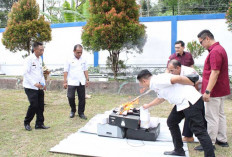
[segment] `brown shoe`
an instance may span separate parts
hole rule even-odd
[[[182,141],[185,142],[189,143],[194,142],[194,138],[192,137],[184,137],[183,136]]]

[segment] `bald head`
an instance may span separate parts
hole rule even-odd
[[[74,46],[74,51],[73,49],[74,55],[77,59],[80,59],[81,55],[82,55],[83,49],[82,45],[78,44]]]
[[[172,60],[170,60],[168,64],[168,69],[169,73],[176,75],[180,75],[181,69],[181,64],[178,60],[174,59]]]

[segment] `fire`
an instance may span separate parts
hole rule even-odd
[[[128,111],[133,108],[134,103],[135,104],[139,104],[139,99],[136,99],[136,100],[122,104],[122,106],[120,110],[120,114],[123,114],[123,112]]]

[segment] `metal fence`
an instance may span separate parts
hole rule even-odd
[[[219,4],[217,5],[201,5],[183,6],[177,6],[173,8],[172,7],[164,6],[155,6],[148,9],[150,10],[145,10],[141,9],[140,11],[140,15],[141,17],[158,16],[169,16],[174,14],[175,15],[186,15],[203,14],[207,14],[220,13],[224,13],[228,10],[229,6],[229,4]]]
[[[173,15],[184,15],[203,14],[207,14],[220,13],[224,13],[228,10],[229,6],[229,4],[220,4],[216,5],[203,5],[181,6],[177,6],[173,8],[171,7],[159,5],[155,5],[152,7],[147,8],[150,10],[144,10],[140,9],[140,15],[141,17],[158,16],[169,16],[175,14]],[[3,15],[1,15],[1,12],[4,11],[4,10],[0,8],[0,28],[5,28],[6,26],[6,19],[4,19],[8,16],[3,17]],[[46,20],[50,21],[52,24],[53,22],[48,19]],[[60,20],[66,23],[65,20]],[[173,12],[174,9],[174,13]],[[75,22],[74,20],[73,22]]]

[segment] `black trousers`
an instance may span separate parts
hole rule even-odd
[[[44,108],[44,91],[42,90],[37,90],[26,88],[25,87],[25,92],[28,98],[30,104],[28,108],[24,122],[24,124],[30,124],[36,113],[36,125],[43,125],[44,123],[44,114],[43,116]]]
[[[189,121],[185,119],[183,130],[182,135],[186,137],[193,137],[193,133],[190,128],[189,123]]]
[[[190,128],[195,135],[198,139],[203,148],[205,156],[206,157],[215,157],[214,151],[213,147],[212,142],[207,132],[207,129],[205,125],[204,110],[204,103],[201,97],[194,105],[190,104],[190,107],[181,111],[177,112],[176,107],[176,106],[173,108],[168,118],[167,123],[168,126],[173,140],[175,151],[179,152],[183,151],[183,144],[181,136],[181,132],[178,124],[180,123],[183,118],[186,118],[189,122],[189,124]]]
[[[190,128],[189,124],[189,120],[187,119],[185,119],[183,130],[182,135],[186,137],[193,137],[193,133]],[[207,129],[207,122],[204,118],[205,126]],[[202,115],[203,114],[204,117],[205,115],[205,110],[204,108]]]
[[[80,86],[72,86],[68,85],[68,90],[67,95],[69,102],[69,104],[71,108],[71,112],[76,112],[75,94],[77,92],[78,97],[79,101],[78,106],[78,113],[79,115],[84,114],[85,108],[85,85],[81,85],[80,83]]]

